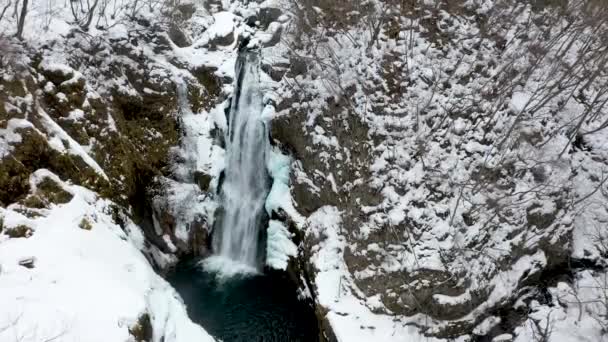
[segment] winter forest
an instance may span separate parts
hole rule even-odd
[[[0,342],[608,342],[608,0],[0,0]]]

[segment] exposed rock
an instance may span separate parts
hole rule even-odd
[[[268,64],[263,63],[260,68],[266,73],[275,81],[280,81],[288,70],[289,70],[289,65],[288,63],[284,63]]]
[[[41,197],[52,203],[61,204],[69,202],[73,197],[73,195],[65,190],[58,184],[54,180],[49,177],[44,177],[41,181],[36,184],[37,190],[37,194]]]
[[[178,10],[182,13],[183,18],[181,19],[187,20],[191,18],[196,11],[196,6],[192,3],[187,3],[183,4],[179,4],[178,6]]]
[[[89,220],[85,217],[83,217],[78,226],[80,228],[84,230],[90,230],[92,229],[92,225]]]
[[[205,93],[196,98],[190,95],[190,103],[192,104],[194,112],[198,112],[196,108],[209,109],[221,100],[219,97],[221,93],[221,84],[226,83],[217,77],[215,73],[217,69],[212,67],[201,65],[191,70],[191,72],[202,86],[202,89]],[[192,91],[195,89],[191,87]]]
[[[270,7],[264,7],[259,10],[258,19],[260,23],[264,29],[267,28],[270,23],[275,22],[276,22],[283,13],[283,10],[278,8]]]
[[[272,22],[276,22],[283,13],[282,9],[271,7],[264,7],[259,9],[258,13],[246,18],[245,21],[248,25],[252,26],[256,25],[262,30],[266,30]]]
[[[155,180],[147,190],[147,196],[150,200],[152,225],[145,229],[146,236],[157,244],[164,252],[178,255],[203,256],[209,254],[210,236],[211,228],[208,217],[213,217],[213,213],[205,210],[204,201],[208,199],[197,184],[189,184],[181,183],[165,178]]]
[[[207,192],[209,190],[209,186],[212,179],[212,176],[211,176],[200,171],[195,171],[194,174],[194,179],[196,183],[199,187],[201,191]]]
[[[7,235],[11,238],[28,238],[32,236],[33,232],[33,231],[29,226],[25,225],[17,225],[19,226],[11,227],[5,227],[4,232]]]
[[[29,258],[24,258],[18,261],[18,263],[19,265],[29,269],[31,269],[35,267],[36,258],[34,257],[27,257]]]
[[[138,318],[137,322],[133,326],[129,327],[129,333],[131,334],[135,341],[140,342],[147,342],[152,341],[153,335],[153,329],[150,317],[148,313],[144,313]]]
[[[295,77],[299,75],[303,75],[307,72],[308,68],[306,61],[296,56],[291,56],[290,59],[290,67],[287,75],[290,77]]]
[[[168,34],[173,43],[179,47],[185,47],[189,46],[193,43],[192,42],[188,36],[176,25],[175,24],[171,24],[169,29]]]

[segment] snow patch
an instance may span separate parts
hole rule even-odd
[[[290,257],[295,257],[297,254],[297,247],[291,240],[291,235],[288,230],[280,221],[274,220],[270,220],[267,231],[268,236],[267,245],[266,263],[269,267],[280,270],[285,270],[287,266]]]

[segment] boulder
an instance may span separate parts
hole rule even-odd
[[[191,45],[192,43],[191,39],[181,30],[181,28],[174,24],[171,24],[168,33],[169,37],[173,43],[179,47],[186,47]]]

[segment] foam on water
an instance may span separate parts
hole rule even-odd
[[[198,265],[202,267],[204,271],[215,274],[216,278],[222,280],[226,280],[236,276],[250,276],[259,274],[258,269],[244,263],[230,259],[220,255],[212,256],[198,262]]]

